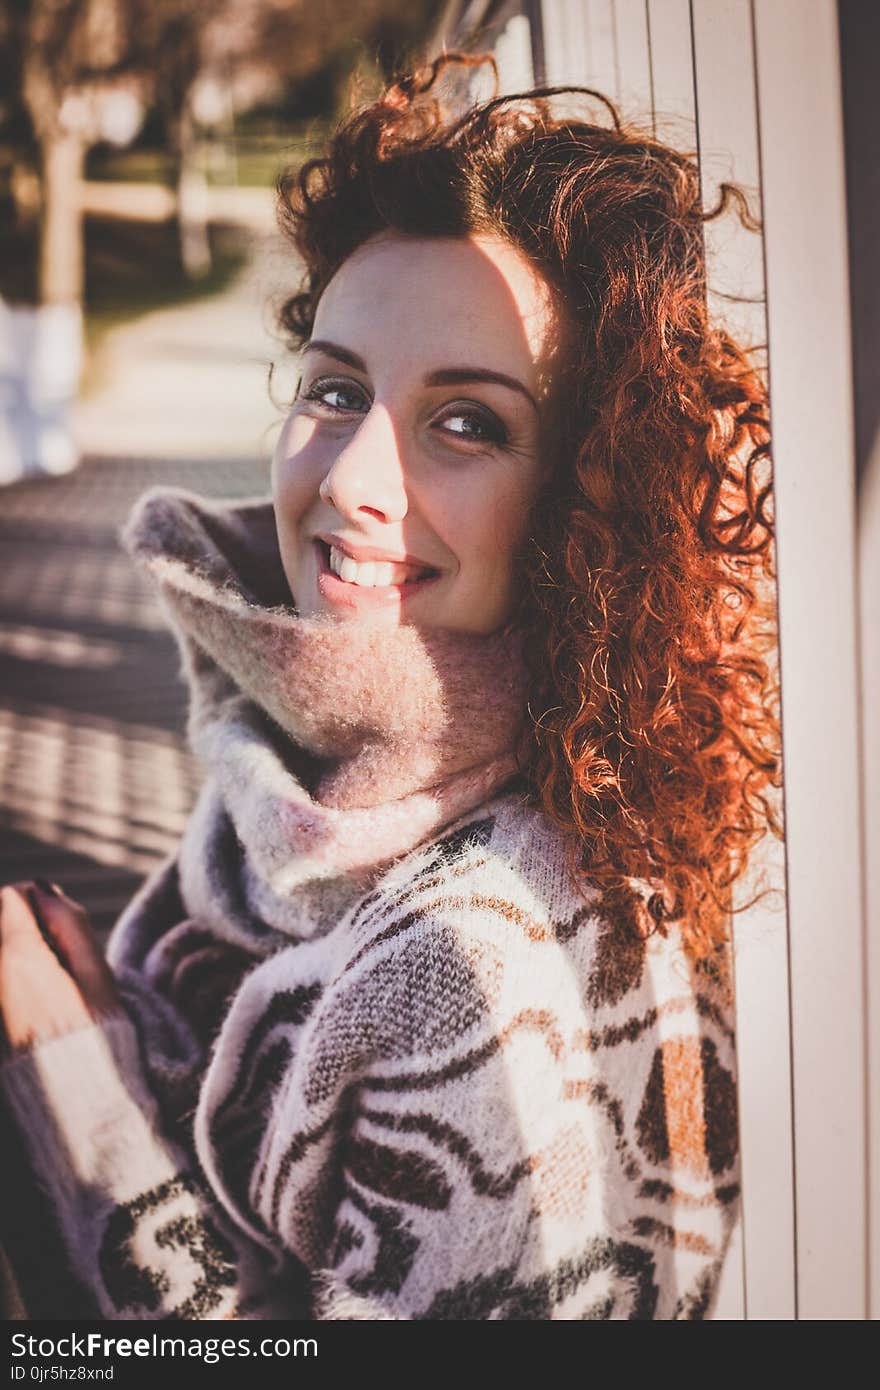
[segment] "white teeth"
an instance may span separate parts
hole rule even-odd
[[[419,577],[418,573],[410,567],[397,565],[390,562],[357,562],[338,548],[330,545],[330,567],[342,580],[363,587],[384,587],[401,584]]]

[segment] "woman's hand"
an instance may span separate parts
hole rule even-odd
[[[102,1017],[123,1011],[113,976],[94,935],[85,910],[54,885],[39,879],[0,887],[0,1044],[13,1051],[27,1048],[47,1039],[81,1028]]]

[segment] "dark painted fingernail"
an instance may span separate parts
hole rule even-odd
[[[58,891],[55,886],[45,879],[39,877],[34,879],[34,882],[41,891],[51,896],[58,897]]]

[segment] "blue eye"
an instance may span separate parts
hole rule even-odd
[[[346,413],[357,413],[362,409],[365,403],[369,406],[368,398],[363,390],[354,383],[336,378],[321,378],[314,382],[305,394],[304,399],[323,405],[333,412]]]
[[[470,441],[502,445],[508,441],[507,429],[494,413],[468,405],[455,405],[437,422],[443,429],[452,434]]]

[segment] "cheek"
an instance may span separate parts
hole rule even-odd
[[[272,463],[272,492],[277,517],[288,528],[295,526],[317,499],[319,486],[325,472],[317,455],[314,422],[293,416],[285,425],[279,438]]]
[[[454,506],[447,511],[445,532],[452,550],[457,554],[462,572],[481,585],[506,585],[516,550],[525,538],[530,507],[533,497],[531,490],[505,477],[503,486],[470,491],[457,497]]]

